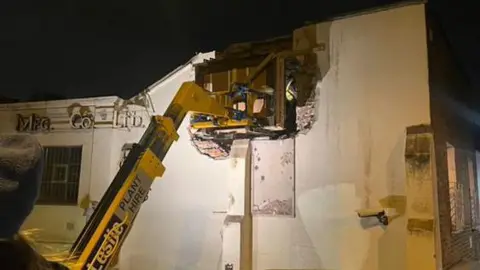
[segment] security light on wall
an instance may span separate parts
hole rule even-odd
[[[357,213],[360,218],[377,218],[379,222],[383,225],[387,226],[389,223],[389,219],[387,215],[385,210],[381,209],[361,209],[356,211],[358,212]]]

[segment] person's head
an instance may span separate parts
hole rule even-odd
[[[43,154],[42,147],[34,136],[26,134],[17,134],[13,135],[0,135],[0,260],[7,263],[2,263],[1,270],[38,270],[53,269],[33,249],[26,240],[19,235],[19,231],[25,220],[32,211],[37,199],[39,193],[42,175],[43,159]]]
[[[18,135],[0,135],[0,233],[0,239],[12,238],[19,230],[21,226],[32,210],[38,197],[42,175],[43,159],[43,154],[42,147],[34,136],[26,134]]]

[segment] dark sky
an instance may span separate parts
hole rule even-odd
[[[306,21],[319,20],[354,10],[395,2],[391,0],[332,0],[328,1],[280,0],[159,0],[155,1],[107,0],[83,0],[79,1],[59,0],[26,1],[22,0],[2,0],[0,4],[0,61],[1,74],[0,87],[2,95],[24,99],[30,97],[34,91],[50,92],[70,97],[78,97],[107,95],[132,96],[187,60],[196,52],[218,50],[233,42],[259,40],[289,33]],[[480,85],[475,79],[480,73],[478,66],[479,54],[475,53],[480,47],[479,31],[474,28],[476,17],[465,15],[473,10],[460,1],[431,0],[449,32],[461,62],[470,76],[473,85]]]

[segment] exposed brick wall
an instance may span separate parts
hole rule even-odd
[[[442,248],[442,258],[444,269],[461,261],[476,258],[479,248],[475,248],[475,244],[479,245],[480,235],[477,231],[473,231],[475,225],[472,220],[470,209],[472,209],[469,198],[470,193],[468,176],[465,169],[467,165],[466,158],[468,156],[474,157],[474,151],[473,146],[465,146],[467,140],[461,142],[456,138],[461,138],[459,130],[457,135],[448,134],[449,123],[443,118],[442,120],[438,119],[434,121],[432,119],[433,124],[435,145],[435,150],[437,173],[438,200],[440,232]],[[455,145],[456,155],[456,163],[457,181],[463,185],[464,203],[465,230],[459,233],[452,233],[450,203],[449,185],[446,149],[447,142]],[[471,236],[473,241],[474,247],[471,247]],[[442,114],[436,114],[436,117],[441,118]]]
[[[451,102],[460,92],[468,90],[468,85],[465,79],[453,58],[447,42],[442,33],[441,26],[435,21],[435,17],[427,11],[429,40],[428,42],[431,109],[431,120],[434,136],[436,163],[438,201],[440,232],[440,239],[442,251],[441,257],[444,269],[448,269],[459,262],[477,259],[480,249],[480,233],[475,230],[470,210],[472,206],[469,199],[470,191],[467,164],[468,156],[475,162],[475,144],[473,138],[473,127],[454,110]],[[458,233],[453,233],[452,229],[447,160],[447,142],[455,146],[457,181],[463,185],[465,217],[465,229]],[[478,169],[473,162],[474,170]]]
[[[437,174],[437,181],[438,192],[440,235],[442,250],[442,258],[444,270],[452,266],[462,261],[477,259],[480,249],[480,233],[474,229],[477,224],[473,224],[471,213],[472,206],[469,199],[469,180],[464,168],[466,165],[466,156],[472,154],[473,150],[471,152],[467,150],[456,148],[457,152],[456,158],[457,172],[457,181],[463,184],[464,202],[464,209],[465,225],[464,230],[458,233],[452,232],[449,189],[446,150],[446,142],[450,142],[454,141],[452,137],[445,136],[446,134],[440,128],[435,131],[435,135]]]

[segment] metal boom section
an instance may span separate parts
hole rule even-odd
[[[171,146],[179,137],[177,131],[188,112],[202,113],[222,118],[229,119],[230,115],[229,111],[215,101],[208,92],[193,82],[184,82],[180,88],[163,116],[153,116],[149,125],[139,143],[135,145],[128,155],[124,163],[100,201],[92,216],[76,240],[70,251],[71,259],[74,263],[73,269],[81,269],[96,270],[107,269],[114,257],[118,255],[119,250],[128,234],[143,202],[146,200],[152,184],[155,179],[162,176],[165,170],[162,162]]]

